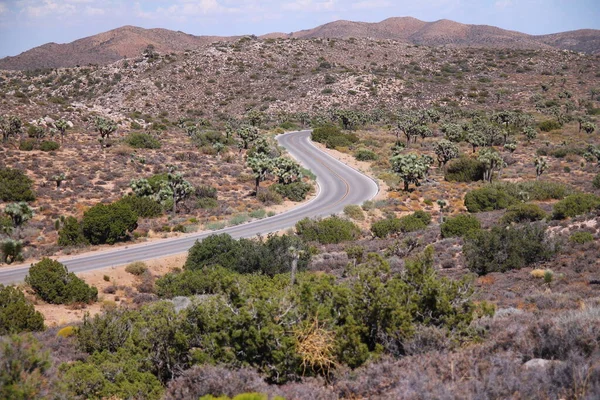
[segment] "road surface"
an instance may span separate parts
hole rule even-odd
[[[283,213],[260,220],[216,231],[200,232],[183,236],[145,243],[116,247],[112,249],[94,251],[74,256],[57,259],[67,266],[70,272],[80,273],[103,268],[127,264],[136,261],[148,260],[187,252],[195,242],[213,234],[228,233],[234,238],[251,237],[277,231],[294,226],[296,222],[306,217],[319,217],[339,213],[348,204],[359,204],[374,197],[378,191],[378,186],[373,180],[339,161],[314,146],[310,140],[310,131],[299,131],[280,135],[276,138],[280,145],[286,148],[288,152],[306,168],[310,169],[317,176],[318,192],[317,196],[307,203]],[[16,266],[0,267],[0,284],[18,283],[25,279],[30,263]]]

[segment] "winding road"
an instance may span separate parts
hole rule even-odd
[[[378,185],[370,178],[337,160],[313,145],[310,140],[310,131],[298,131],[280,135],[276,138],[279,144],[286,148],[288,152],[306,168],[317,175],[318,195],[307,203],[283,213],[271,217],[216,231],[207,231],[145,243],[116,247],[112,249],[92,251],[81,255],[59,258],[58,260],[67,266],[70,272],[77,273],[126,264],[136,261],[148,260],[187,252],[195,242],[213,234],[228,233],[234,238],[251,237],[277,231],[291,227],[298,221],[306,217],[319,217],[339,213],[348,204],[359,204],[374,197],[378,191]],[[11,284],[23,281],[29,269],[29,264],[6,267],[0,267],[0,284]]]

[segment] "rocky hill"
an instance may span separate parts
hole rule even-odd
[[[216,41],[232,40],[236,38],[226,38],[211,36],[196,36],[177,31],[173,31],[165,29],[147,29],[131,26],[125,26],[120,28],[81,39],[65,44],[50,43],[37,47],[13,57],[7,57],[0,60],[0,69],[15,70],[24,70],[84,66],[91,64],[100,65],[105,65],[124,58],[138,57],[151,44],[159,53],[181,52],[190,49],[194,49]]]
[[[388,39],[410,44],[433,46],[499,48],[540,50],[549,49],[563,49],[594,54],[600,53],[600,31],[588,29],[547,35],[535,36],[484,25],[467,25],[448,20],[426,22],[410,17],[390,18],[378,23],[370,23],[347,21],[336,21],[312,29],[289,33],[273,33],[262,36],[261,39],[290,38],[304,39],[317,38],[329,38],[346,39],[353,38]],[[240,37],[196,36],[164,29],[146,29],[129,26],[120,28],[65,44],[48,43],[25,52],[17,56],[0,59],[0,69],[13,70],[24,70],[81,66],[92,64],[105,65],[123,58],[138,57],[148,45],[153,45],[158,52],[165,53],[179,52],[204,48],[209,44],[219,41],[232,42]]]

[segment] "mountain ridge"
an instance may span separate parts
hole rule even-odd
[[[392,17],[376,23],[341,20],[331,22],[312,28],[289,33],[274,32],[259,36],[262,40],[284,38],[306,39],[323,38],[334,39],[365,38],[395,40],[413,45],[465,47],[500,48],[542,50],[555,49],[600,54],[600,30],[585,29],[542,35],[532,35],[488,25],[464,24],[446,19],[428,22],[411,17]],[[203,47],[212,43],[221,41],[228,42],[236,40],[241,36],[196,36],[179,31],[157,28],[148,29],[128,25],[63,44],[51,42],[34,48],[15,56],[11,56],[0,59],[0,69],[17,70],[69,67],[92,64],[106,65],[124,58],[138,57],[148,45],[153,45],[156,51],[163,53],[179,52]]]

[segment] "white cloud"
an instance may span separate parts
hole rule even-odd
[[[357,10],[364,10],[384,8],[390,7],[393,5],[392,2],[385,0],[365,0],[367,1],[362,1],[354,3],[351,6],[352,9]]]
[[[100,8],[89,6],[88,5],[85,9],[85,14],[89,16],[99,16],[104,15],[106,14],[105,10]]]
[[[6,14],[8,12],[8,8],[6,4],[0,2],[0,15]]]
[[[282,6],[283,9],[289,11],[315,12],[326,11],[334,11],[336,3],[336,0],[315,1],[311,0],[296,0],[296,1],[285,3]]]

